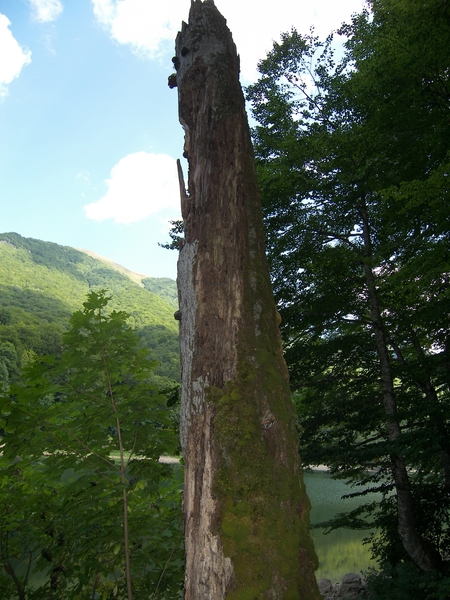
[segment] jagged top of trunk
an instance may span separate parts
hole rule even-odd
[[[182,27],[176,38],[176,55],[173,60],[177,73],[177,83],[179,87],[183,77],[197,60],[208,66],[216,66],[220,60],[226,61],[227,67],[234,65],[234,75],[239,74],[239,57],[229,29],[226,24],[226,20],[220,13],[212,0],[192,0],[188,23],[183,22]]]

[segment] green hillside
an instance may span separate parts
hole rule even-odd
[[[84,253],[106,264],[115,270],[125,275],[135,282],[149,291],[154,293],[164,299],[175,308],[178,308],[178,295],[176,282],[172,279],[168,278],[155,278],[134,272],[111,260],[101,256],[89,250],[79,249]]]
[[[178,308],[178,295],[176,282],[174,280],[167,278],[156,278],[146,277],[141,280],[143,286],[149,291],[159,296],[175,308]]]
[[[13,379],[31,350],[40,354],[58,352],[61,345],[61,336],[67,328],[70,315],[81,306],[89,289],[107,289],[112,297],[110,305],[113,309],[127,311],[130,315],[130,324],[135,327],[145,346],[151,348],[154,356],[162,363],[157,374],[179,380],[178,326],[174,318],[173,290],[177,288],[173,280],[145,278],[152,280],[151,292],[147,287],[132,280],[117,268],[73,248],[30,238],[25,238],[15,233],[0,234],[0,381],[5,380],[7,370],[9,379]]]

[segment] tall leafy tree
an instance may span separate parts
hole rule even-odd
[[[264,206],[269,255],[277,299],[282,314],[286,353],[302,414],[304,457],[312,462],[325,462],[357,484],[370,483],[385,494],[379,507],[367,507],[386,535],[376,552],[394,561],[404,554],[422,569],[443,568],[442,555],[448,542],[449,405],[448,390],[448,171],[449,107],[448,101],[449,49],[448,7],[433,1],[426,10],[421,2],[371,2],[372,13],[365,11],[341,30],[349,36],[345,57],[338,63],[333,54],[333,41],[289,32],[260,65],[261,79],[247,90],[258,125],[254,134]],[[365,526],[360,510],[345,520],[355,526]],[[422,47],[432,39],[434,52]]]
[[[32,570],[40,572],[42,581],[37,593],[55,599],[96,597],[133,599],[152,592],[154,598],[177,596],[182,577],[182,541],[178,484],[169,484],[173,476],[168,467],[159,463],[161,454],[175,450],[177,442],[169,417],[165,397],[160,393],[153,374],[156,364],[141,347],[139,337],[128,325],[126,312],[108,310],[108,296],[103,291],[89,293],[83,309],[72,316],[70,329],[64,336],[61,358],[49,356],[31,361],[25,370],[23,383],[13,386],[10,395],[2,399],[3,453],[2,460],[5,468],[2,486],[4,521],[0,534],[3,567],[19,598],[34,598],[30,578]]]

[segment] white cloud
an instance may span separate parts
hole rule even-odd
[[[29,0],[31,6],[33,10],[33,18],[39,22],[43,23],[50,22],[55,20],[59,17],[63,10],[62,4],[60,0]]]
[[[271,0],[260,0],[257,5],[253,2],[238,0],[215,0],[216,6],[226,19],[241,58],[241,76],[246,82],[255,81],[257,77],[256,69],[258,61],[264,58],[273,45],[274,41],[280,41],[280,33],[290,31],[293,26],[301,33],[307,34],[313,25],[317,34],[324,39],[331,31],[338,28],[342,22],[350,20],[351,13],[360,12],[365,4],[365,0],[316,0],[309,2],[289,0],[276,0],[276,4]]]
[[[106,180],[108,187],[106,194],[99,200],[84,207],[87,217],[94,220],[100,221],[111,218],[116,222],[128,224],[141,220],[166,208],[173,209],[175,219],[179,212],[179,189],[177,175],[176,161],[168,155],[160,154],[151,154],[142,151],[124,156],[112,169],[110,179]]]
[[[119,43],[130,45],[135,53],[146,58],[153,58],[159,54],[165,42],[170,42],[173,47],[176,34],[181,25],[183,18],[187,18],[186,11],[186,0],[166,0],[159,2],[152,0],[92,0],[94,14],[98,22],[108,30],[112,38]]]
[[[348,21],[352,13],[361,11],[365,3],[364,0],[314,0],[314,2],[303,2],[291,0],[276,0],[276,4],[271,0],[262,0],[258,2],[247,0],[215,0],[218,8],[227,20],[241,58],[241,69],[243,79],[248,82],[256,79],[256,65],[272,47],[274,41],[278,41],[282,32],[288,31],[294,26],[302,33],[308,33],[311,25],[315,26],[316,33],[323,37],[340,26],[343,21]],[[131,45],[134,52],[144,57],[153,58],[162,52],[170,41],[170,51],[173,51],[176,34],[181,27],[182,20],[187,20],[188,0],[166,0],[159,2],[152,0],[92,0],[94,13],[99,23],[105,27],[116,42]]]
[[[0,14],[0,98],[6,96],[8,92],[7,85],[11,83],[14,79],[18,77],[23,67],[31,62],[31,51],[26,48],[22,48],[12,34],[9,28],[11,23],[5,15]]]

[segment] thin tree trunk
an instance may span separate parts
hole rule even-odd
[[[398,444],[401,437],[401,430],[397,415],[396,399],[386,337],[385,335],[374,275],[370,261],[372,255],[371,238],[367,212],[364,203],[360,208],[363,226],[363,234],[365,253],[364,269],[371,312],[371,320],[375,336],[377,351],[380,363],[381,382],[384,412],[386,419],[387,432],[389,441]],[[395,450],[391,453],[390,460],[397,498],[398,530],[400,538],[406,551],[422,571],[429,571],[436,568],[436,557],[426,548],[423,540],[416,528],[413,496],[404,459],[399,451]]]
[[[126,468],[124,450],[121,431],[120,420],[116,415],[116,426],[118,439],[120,459],[120,472],[122,488],[123,529],[124,543],[124,554],[125,570],[127,590],[127,600],[133,600],[131,568],[129,540],[128,515],[128,499],[126,485]],[[115,400],[110,376],[105,356],[102,351],[102,357],[103,363],[107,377],[111,407],[113,412],[117,414],[117,408]]]
[[[417,388],[420,389],[428,401],[430,406],[430,410],[429,415],[437,441],[439,449],[440,460],[444,476],[444,487],[450,492],[450,445],[448,437],[448,433],[445,426],[445,420],[440,411],[436,412],[439,407],[439,399],[435,388],[432,383],[430,371],[427,365],[425,354],[414,332],[411,331],[411,337],[423,370],[422,379],[417,376],[413,376],[412,379]],[[401,350],[393,340],[389,338],[389,343],[393,348],[399,362],[404,366],[407,364]]]
[[[24,588],[17,577],[13,567],[8,563],[3,563],[2,565],[5,571],[10,575],[14,582],[15,583],[18,596],[19,600],[26,600],[26,597]]]
[[[440,453],[441,464],[443,469],[445,486],[448,492],[450,489],[450,445],[447,431],[443,415],[436,415],[435,412],[432,416],[433,426],[437,437]],[[426,357],[421,345],[414,332],[412,332],[412,340],[424,372],[424,381],[421,383],[423,391],[430,402],[431,406],[439,407],[439,399],[436,390],[432,384],[430,371],[427,362]]]
[[[174,63],[178,73],[169,78],[170,87],[178,86],[180,121],[185,131],[185,153],[189,163],[188,193],[179,164],[182,211],[185,235],[179,256],[178,273],[180,336],[182,370],[181,439],[185,464],[184,508],[186,561],[185,600],[211,600],[251,598],[286,598],[310,600],[320,598],[314,576],[315,556],[308,530],[310,508],[300,471],[295,420],[264,249],[262,217],[252,148],[239,79],[239,60],[226,22],[211,1],[193,0],[188,21],[177,36]]]

